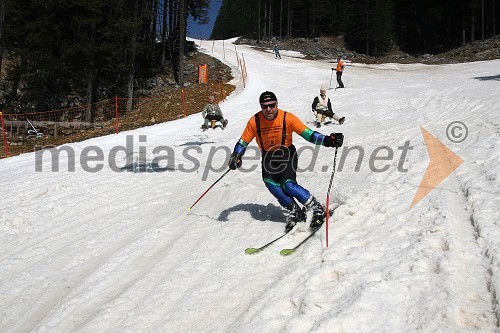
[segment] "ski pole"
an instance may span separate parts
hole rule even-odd
[[[337,157],[338,147],[336,147],[335,152],[334,159],[333,168],[327,193],[326,202],[326,247],[328,247],[328,231],[329,213],[329,205],[330,193],[333,182],[336,166],[336,161]]]
[[[334,68],[331,68],[332,70],[330,81],[329,88],[329,90],[332,89],[331,84],[332,81]]]
[[[188,211],[190,211],[202,198],[208,191],[224,177],[231,169],[228,169],[224,174],[211,185],[200,197],[196,200],[192,206],[188,208]]]

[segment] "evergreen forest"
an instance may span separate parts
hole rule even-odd
[[[170,73],[178,85],[183,86],[184,53],[193,49],[193,44],[185,42],[188,17],[199,23],[207,23],[210,0],[0,0],[0,110],[13,113],[24,110],[36,112],[71,106],[69,102],[72,96],[81,103],[90,103],[114,96],[135,97],[134,89],[139,80]],[[259,42],[264,40],[342,36],[348,49],[373,56],[379,56],[395,48],[412,54],[437,53],[478,40],[489,38],[497,34],[499,6],[492,0],[222,0],[211,37],[215,39],[225,39],[238,36],[253,38]]]
[[[495,36],[498,32],[497,18],[500,10],[494,0],[276,0],[223,0],[211,37],[218,39],[240,36],[263,40],[304,37],[309,38],[324,36],[343,36],[348,49],[369,55],[379,56],[394,48],[413,54],[434,53],[443,52],[466,43]]]
[[[147,78],[170,71],[179,85],[183,84],[183,53],[191,47],[186,44],[186,22],[189,16],[196,22],[207,22],[209,0],[0,0],[0,110],[15,112],[19,110],[43,111],[69,106],[68,99],[76,95],[75,99],[88,103],[114,96],[134,98],[134,85],[138,79]]]

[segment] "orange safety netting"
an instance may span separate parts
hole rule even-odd
[[[56,145],[71,141],[77,141],[96,136],[117,133],[121,130],[131,129],[180,118],[189,114],[200,112],[208,101],[208,96],[214,95],[218,101],[223,100],[232,90],[229,85],[212,84],[192,85],[178,91],[161,95],[129,99],[116,97],[90,104],[68,108],[43,112],[21,113],[17,114],[4,112],[1,114],[0,135],[1,142],[0,149],[0,158],[28,151],[30,146],[43,145]]]

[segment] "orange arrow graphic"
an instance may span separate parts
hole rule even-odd
[[[429,132],[422,127],[420,128],[425,141],[430,161],[425,173],[420,183],[409,209],[411,209],[427,195],[445,179],[459,166],[463,163],[463,160]]]

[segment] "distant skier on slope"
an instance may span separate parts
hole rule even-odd
[[[280,53],[280,49],[278,45],[276,44],[273,48],[273,50],[275,54],[275,58],[278,59],[278,58],[281,59]]]
[[[345,117],[341,117],[333,112],[331,103],[330,98],[326,96],[326,89],[323,85],[320,89],[320,94],[314,98],[312,105],[312,111],[316,117],[316,127],[320,128],[322,124],[325,124],[326,117],[335,119],[337,121],[341,124],[345,121]]]
[[[325,208],[309,191],[298,184],[296,180],[296,172],[298,164],[298,158],[295,146],[292,143],[292,135],[294,131],[309,142],[328,147],[340,147],[343,143],[343,133],[332,133],[327,136],[312,130],[305,125],[293,114],[279,109],[277,98],[273,92],[267,91],[261,94],[259,100],[261,111],[250,118],[239,140],[235,146],[228,165],[231,170],[239,168],[242,164],[242,157],[249,143],[255,138],[262,153],[262,177],[266,187],[282,206],[289,211],[286,221],[285,232],[290,231],[297,222],[305,222],[306,217],[304,212],[294,199],[297,199],[307,210],[312,210],[313,216],[310,227],[313,231],[322,225],[325,215]]]
[[[344,85],[341,78],[343,73],[344,68],[344,64],[340,56],[337,59],[336,74],[338,86],[338,88],[344,88]]]
[[[209,96],[209,102],[204,108],[202,112],[202,116],[204,119],[204,123],[201,128],[205,130],[209,128],[209,122],[212,128],[215,128],[215,124],[218,120],[221,124],[223,130],[227,125],[228,121],[224,117],[222,112],[219,106],[215,101],[215,96]]]

